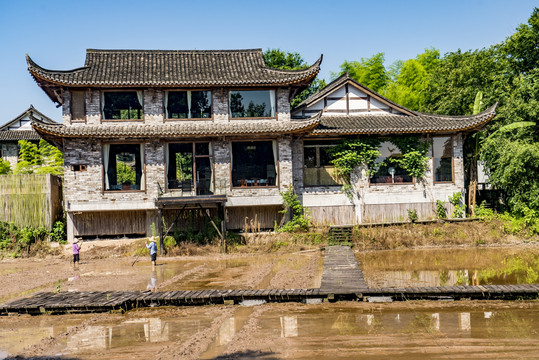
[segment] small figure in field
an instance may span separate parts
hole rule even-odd
[[[82,242],[83,241],[79,238],[77,238],[73,243],[72,247],[73,251],[73,266],[74,268],[78,268],[80,258],[79,257],[79,253],[81,248]]]
[[[152,268],[155,269],[156,264],[157,250],[157,246],[155,242],[155,239],[152,235],[149,240],[149,244],[147,239],[146,243],[146,247],[150,250],[150,255],[152,263]]]

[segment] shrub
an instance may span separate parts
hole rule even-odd
[[[292,185],[290,185],[287,191],[280,193],[283,199],[284,207],[285,209],[280,213],[287,214],[290,210],[291,214],[291,219],[286,223],[278,229],[278,231],[285,232],[308,231],[309,227],[310,220],[308,215],[305,210],[301,204],[297,195]]]
[[[65,224],[63,221],[59,221],[55,222],[52,229],[50,233],[50,241],[58,242],[58,243],[62,244],[66,244],[67,242],[67,237],[66,233]]]
[[[409,221],[413,223],[414,222],[418,220],[417,210],[415,209],[407,209],[408,217]]]
[[[437,200],[436,203],[436,217],[439,219],[444,219],[448,216],[447,215],[446,209],[443,202],[439,200]]]
[[[453,206],[453,210],[452,217],[455,218],[462,218],[464,215],[464,213],[466,206],[465,204],[461,204],[462,196],[461,192],[456,192],[449,196],[449,201]]]

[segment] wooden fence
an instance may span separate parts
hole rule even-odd
[[[27,225],[35,227],[42,226],[51,229],[55,221],[61,219],[62,213],[62,201],[61,180],[59,177],[48,174],[21,174],[15,175],[0,175],[0,221],[13,222],[18,226],[22,227]]]

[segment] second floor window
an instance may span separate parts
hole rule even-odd
[[[139,120],[143,118],[143,106],[142,91],[103,91],[101,102],[103,119],[110,120]]]
[[[165,104],[165,117],[168,119],[183,119],[181,118],[190,119],[211,118],[211,91],[167,91],[164,98]]]
[[[229,102],[230,118],[260,118],[275,117],[275,90],[234,90],[229,92]]]

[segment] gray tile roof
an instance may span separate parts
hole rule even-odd
[[[8,141],[29,140],[33,140],[37,141],[41,139],[40,135],[34,130],[10,130],[6,131],[0,131],[0,141]]]
[[[464,131],[479,128],[485,124],[494,117],[497,103],[488,109],[477,115],[464,116],[449,116],[429,114],[415,112],[414,115],[399,115],[386,113],[350,115],[333,115],[335,116],[322,115],[318,126],[312,133],[316,135],[379,134],[417,133],[434,132],[449,132]]]
[[[116,87],[137,87],[144,86],[167,87],[200,87],[223,86],[257,86],[302,85],[313,80],[319,71],[322,56],[311,66],[303,70],[280,70],[266,67],[261,49],[241,50],[194,50],[190,51],[172,50],[102,50],[88,49],[84,67],[66,71],[48,70],[38,65],[26,54],[28,69],[37,81],[67,86]]]
[[[38,122],[33,122],[34,129],[45,137],[86,138],[116,138],[120,137],[127,138],[174,138],[200,136],[205,137],[213,136],[272,135],[298,133],[311,131],[319,123],[319,115],[309,119],[289,121],[269,121],[261,120],[257,121],[217,122],[210,121],[184,122],[176,122],[172,124],[160,124],[156,125],[142,124],[130,124],[122,125],[118,124],[104,125],[81,125],[77,126],[51,125]]]

